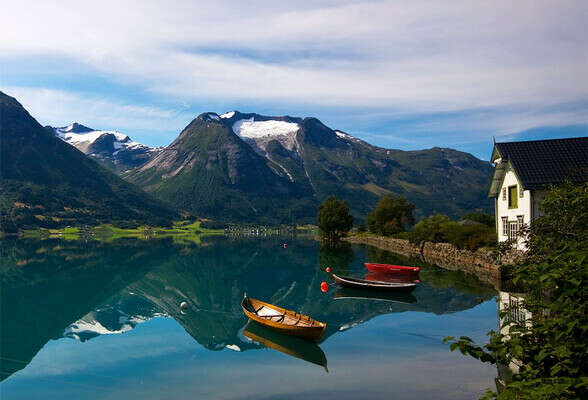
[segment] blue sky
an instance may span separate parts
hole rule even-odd
[[[493,135],[498,141],[588,135],[588,4],[584,1],[492,1],[446,2],[413,0],[381,1],[338,1],[277,2],[265,1],[166,2],[158,1],[93,2],[73,1],[22,3],[6,2],[0,32],[0,90],[16,97],[41,123],[62,126],[74,121],[96,128],[119,130],[148,145],[165,145],[171,142],[188,122],[201,112],[237,110],[275,115],[316,116],[332,128],[341,129],[374,144],[389,148],[420,149],[436,146],[457,148],[488,160]]]

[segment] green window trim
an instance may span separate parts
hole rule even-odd
[[[517,185],[513,185],[508,187],[508,208],[510,209],[514,209],[518,208],[518,195],[519,197]]]

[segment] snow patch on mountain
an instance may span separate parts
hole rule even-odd
[[[242,137],[259,138],[271,136],[294,136],[299,129],[299,124],[275,120],[259,121],[255,121],[253,117],[248,119],[242,119],[234,123],[232,129],[238,135]]]
[[[220,118],[226,119],[230,119],[231,118],[235,115],[235,111],[232,111],[225,113],[221,115],[220,114]]]
[[[242,138],[252,140],[263,153],[270,140],[277,140],[287,149],[291,151],[295,145],[296,134],[301,127],[296,123],[274,120],[256,121],[253,117],[248,119],[242,119],[235,122],[232,126],[233,132]]]

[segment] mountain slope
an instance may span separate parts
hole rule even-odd
[[[417,151],[404,151],[379,148],[343,132],[331,129],[315,118],[271,117],[233,111],[223,114],[203,113],[188,125],[174,142],[148,163],[126,175],[127,179],[138,184],[156,196],[175,203],[194,213],[211,217],[246,221],[297,222],[314,220],[317,205],[329,195],[335,195],[350,202],[352,213],[358,218],[364,218],[383,194],[401,195],[415,204],[417,217],[440,212],[456,217],[473,210],[491,211],[491,203],[486,197],[486,187],[491,175],[491,165],[469,154],[449,149],[439,148]]]
[[[82,152],[100,163],[104,166],[117,171],[123,171],[141,166],[163,149],[159,148],[153,148],[134,141],[128,135],[115,131],[108,131],[96,130],[74,122],[67,126],[58,128],[47,126],[46,128],[56,136],[75,147]]]
[[[126,176],[131,181],[141,186],[158,197],[182,208],[198,214],[228,221],[243,221],[252,220],[270,222],[302,217],[304,207],[314,207],[314,201],[304,198],[304,186],[279,175],[266,160],[224,125],[216,115],[202,114],[188,125],[174,142],[142,167]]]
[[[159,201],[100,166],[73,147],[52,135],[37,122],[15,99],[0,92],[0,180],[2,188],[0,195],[0,224],[3,231],[14,231],[18,228],[40,226],[50,227],[59,225],[129,220],[139,223],[145,222],[160,223],[174,214]]]

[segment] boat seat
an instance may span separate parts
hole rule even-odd
[[[280,322],[285,319],[285,314],[278,314],[274,313],[277,311],[270,309],[272,308],[265,308],[265,310],[263,305],[258,309],[256,310],[256,314],[260,317],[266,318],[270,318],[279,317],[279,318],[276,322]]]

